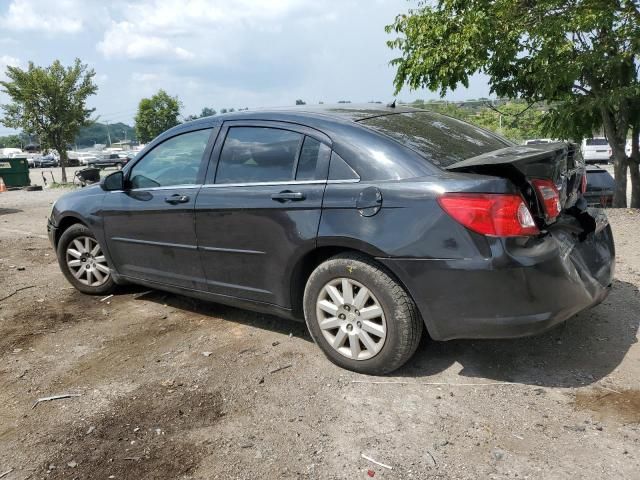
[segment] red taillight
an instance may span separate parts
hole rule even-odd
[[[486,194],[464,193],[449,193],[438,198],[439,205],[452,217],[464,226],[475,232],[486,235],[506,237],[535,235],[539,233],[532,216],[521,196],[514,194]]]
[[[546,179],[534,179],[532,182],[537,192],[538,196],[544,207],[548,221],[552,221],[556,219],[560,213],[561,210],[560,197],[559,191],[553,181]]]
[[[587,181],[587,177],[586,172],[585,172],[582,177],[581,184],[581,189],[580,189],[583,194],[587,191],[587,185],[588,185]]]

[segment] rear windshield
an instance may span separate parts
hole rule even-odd
[[[387,115],[361,120],[360,123],[379,132],[387,135],[417,152],[434,164],[446,167],[458,162],[486,153],[510,146],[509,142],[472,125],[455,119],[432,112],[427,111]]]
[[[587,184],[595,188],[602,189],[613,189],[615,182],[611,175],[607,172],[603,170],[601,171],[593,171],[587,170]]]
[[[586,139],[586,145],[589,146],[606,146],[608,145],[608,141],[606,139],[602,138],[595,138],[593,139]]]

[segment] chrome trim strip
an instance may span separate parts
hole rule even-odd
[[[183,190],[190,190],[199,188],[202,186],[199,184],[196,185],[192,184],[181,184],[183,185],[162,186],[158,187],[140,188],[131,189],[125,190],[112,190],[107,192],[112,193],[125,193],[130,192],[153,191],[157,191],[178,189]]]
[[[293,185],[310,185],[359,183],[361,179],[346,179],[342,180],[317,180],[295,181],[261,182],[233,183],[212,184],[194,185],[179,185],[144,188],[139,188],[127,190],[117,190],[109,191],[109,193],[136,192],[143,191],[169,190],[176,189],[194,189],[202,187],[211,188],[257,186],[270,186]]]
[[[207,184],[202,185],[207,188],[214,187],[212,188],[233,187],[258,186],[271,186],[294,185],[304,185],[323,184],[328,183],[324,180],[309,180],[305,181],[289,181],[267,182],[258,182],[236,183]]]
[[[197,250],[197,246],[195,245],[176,244],[172,243],[133,239],[121,237],[112,237],[111,240],[126,243],[130,243],[148,245],[166,247],[187,249],[190,250]]]
[[[328,179],[327,184],[343,184],[354,183],[358,183],[362,180],[358,179],[345,179],[343,180],[329,180]]]
[[[227,253],[238,253],[242,254],[263,255],[267,253],[263,251],[249,250],[237,249],[225,248],[213,247],[199,246],[198,248],[201,250],[207,251]]]
[[[193,184],[183,184],[181,185],[177,185],[165,186],[145,188],[138,188],[127,190],[130,191],[146,191],[163,190],[182,189],[180,190],[189,189],[193,189],[200,188],[200,184],[195,185]]]

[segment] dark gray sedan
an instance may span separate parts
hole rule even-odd
[[[381,374],[397,369],[413,355],[425,328],[432,339],[516,337],[540,332],[605,299],[613,278],[614,250],[612,234],[604,213],[588,207],[583,197],[585,169],[578,149],[564,142],[520,147],[494,134],[452,118],[418,109],[367,106],[248,112],[205,118],[179,125],[155,139],[121,171],[113,172],[98,185],[65,195],[56,202],[47,228],[63,273],[80,292],[105,295],[125,281],[307,322],[312,337],[333,363],[362,373]]]

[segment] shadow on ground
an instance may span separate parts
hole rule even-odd
[[[12,208],[0,208],[0,216],[5,215],[17,213],[21,213],[22,211],[23,210]]]
[[[425,337],[414,357],[393,376],[425,377],[437,374],[457,363],[462,365],[459,376],[552,387],[577,387],[594,383],[606,376],[620,364],[629,349],[637,340],[637,334],[640,323],[640,294],[634,284],[615,280],[611,295],[600,305],[577,315],[566,322],[543,334],[533,337],[502,340],[457,340],[445,342],[432,342]],[[306,326],[302,323],[222,305],[157,291],[145,292],[144,288],[128,287],[122,292],[138,294],[138,299],[166,304],[172,307],[262,329],[295,336],[311,342]]]
[[[312,342],[311,338],[304,323],[278,317],[273,315],[258,313],[212,302],[204,301],[188,297],[160,291],[152,290],[132,285],[120,288],[122,293],[134,294],[138,300],[150,301],[167,305],[174,308],[225,320],[231,322],[247,325],[258,329],[267,330],[287,335],[291,333],[294,336]]]
[[[423,342],[413,359],[396,374],[409,377],[421,377],[436,374],[458,363],[462,366],[459,375],[465,377],[474,377],[550,387],[578,387],[595,383],[613,371],[622,361],[630,347],[637,342],[637,334],[640,323],[640,295],[636,286],[628,282],[615,281],[609,297],[600,305],[579,314],[546,333],[533,337],[503,340],[458,340],[446,342]]]

